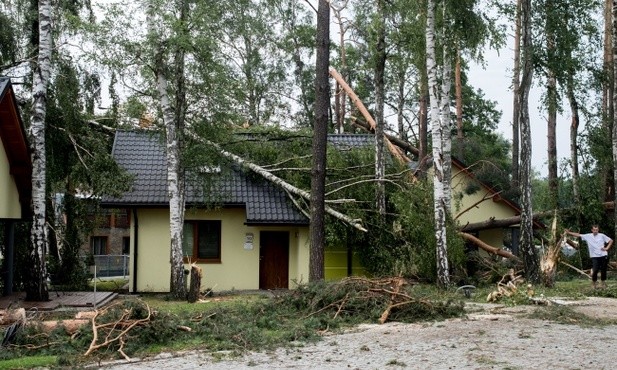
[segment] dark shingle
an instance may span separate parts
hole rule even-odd
[[[230,170],[200,176],[211,176],[211,181],[197,181],[197,174],[187,173],[186,206],[196,206],[203,205],[207,202],[215,202],[224,206],[245,206],[247,215],[246,224],[308,224],[308,220],[291,202],[283,191],[269,182],[253,176],[248,176],[237,167]],[[135,176],[132,189],[120,198],[104,197],[102,203],[107,206],[168,206],[167,184],[167,170],[164,146],[158,135],[146,132],[128,131],[117,131],[112,152],[118,164]]]

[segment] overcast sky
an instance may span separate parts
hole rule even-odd
[[[511,88],[513,59],[513,39],[509,38],[508,45],[498,52],[494,50],[485,50],[486,68],[476,65],[470,68],[469,79],[471,85],[484,91],[486,99],[495,100],[498,104],[497,108],[503,112],[499,126],[499,130],[508,140],[512,140],[512,115],[513,93]],[[548,172],[547,163],[548,158],[547,151],[547,115],[545,111],[541,111],[539,103],[542,97],[542,87],[538,86],[538,80],[534,78],[534,85],[530,93],[529,110],[532,139],[532,164],[533,170],[539,172],[544,178]],[[558,167],[564,158],[568,158],[570,154],[569,143],[570,119],[571,117],[566,103],[563,115],[559,115],[557,121],[557,143]],[[581,128],[584,123],[581,116]]]

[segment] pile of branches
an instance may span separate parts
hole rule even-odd
[[[364,322],[369,321],[383,323],[387,321],[394,321],[409,322],[440,318],[455,317],[463,314],[463,304],[458,301],[432,301],[420,296],[413,291],[414,283],[400,277],[394,277],[379,279],[371,279],[360,277],[350,277],[337,282],[328,283],[324,282],[302,286],[282,298],[295,309],[305,313],[305,317],[325,315],[332,319],[339,319],[355,322]]]
[[[83,356],[87,356],[100,349],[104,349],[115,348],[118,353],[127,360],[131,360],[125,352],[125,346],[130,335],[135,328],[150,325],[153,313],[149,305],[142,301],[137,301],[132,305],[126,305],[126,302],[120,302],[96,311],[95,315],[91,318],[92,334],[92,340],[89,347]]]

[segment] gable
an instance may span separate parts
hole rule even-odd
[[[195,180],[196,174],[187,172],[186,199],[187,207],[199,207],[211,203],[228,207],[246,207],[246,224],[289,224],[308,225],[308,218],[294,206],[283,191],[269,182],[253,176],[248,176],[240,168],[228,168],[221,172],[208,174],[212,180],[209,187],[204,188],[203,182]],[[144,131],[117,131],[115,139],[112,154],[117,163],[135,177],[132,189],[118,198],[104,197],[102,201],[103,206],[122,207],[168,207],[169,203],[167,192],[167,166],[164,146],[158,134]]]
[[[32,188],[31,179],[32,168],[30,155],[25,132],[9,78],[0,78],[0,218],[22,218],[29,215]]]

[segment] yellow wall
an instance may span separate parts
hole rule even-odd
[[[469,176],[455,167],[453,167],[452,186],[452,209],[453,217],[461,216],[457,218],[458,223],[462,225],[469,223],[479,222],[487,220],[492,217],[496,219],[500,219],[512,217],[516,215],[516,211],[503,202],[496,202],[488,197],[492,194],[485,188],[479,185],[479,189],[472,194],[465,194],[465,190],[469,183],[473,181]],[[476,206],[472,207],[475,203]]]
[[[19,200],[19,194],[13,177],[10,173],[9,163],[2,140],[0,138],[0,219],[21,219],[21,208]]]
[[[244,225],[246,218],[244,209],[202,210],[187,209],[185,216],[186,220],[221,220],[222,236],[221,263],[197,264],[203,269],[202,289],[213,289],[213,291],[259,289],[259,239],[261,231],[289,231],[290,242],[289,255],[289,287],[294,288],[296,284],[308,281],[308,268],[309,254],[308,227],[278,227],[248,226]],[[170,254],[169,213],[168,209],[138,209],[138,247],[137,292],[168,292],[170,285]],[[247,233],[253,233],[253,249],[245,249],[245,237]],[[131,261],[134,259],[134,246],[131,244]],[[131,243],[135,240],[133,230],[131,232]],[[131,280],[129,289],[133,290],[133,281]],[[132,222],[132,229],[136,222]]]
[[[348,276],[347,259],[347,250],[345,246],[333,247],[328,246],[325,252],[324,259],[324,270],[325,280],[331,281],[335,280],[339,280]],[[357,252],[353,252],[352,257],[352,276],[367,276],[366,270],[362,265],[359,259]]]

